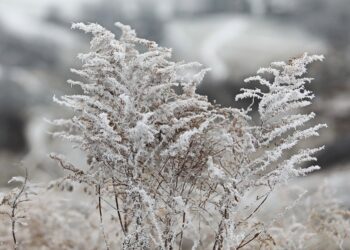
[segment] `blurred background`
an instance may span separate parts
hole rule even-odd
[[[234,97],[244,84],[242,79],[254,74],[258,68],[268,66],[270,62],[286,60],[300,56],[303,52],[325,54],[326,62],[313,64],[309,74],[316,79],[310,87],[315,91],[316,97],[312,108],[317,114],[317,121],[328,124],[329,128],[322,130],[319,138],[307,142],[306,144],[317,146],[325,144],[326,148],[319,156],[319,164],[324,168],[318,175],[334,179],[338,186],[349,185],[343,173],[349,173],[350,167],[350,0],[344,0],[190,0],[0,0],[0,187],[5,188],[11,176],[20,174],[24,165],[28,169],[32,180],[43,181],[61,176],[61,171],[57,164],[48,158],[47,154],[53,151],[65,154],[74,162],[78,164],[85,159],[78,150],[72,150],[72,146],[57,139],[52,139],[48,131],[53,130],[43,118],[54,118],[71,115],[52,102],[52,97],[79,91],[66,84],[66,80],[73,77],[69,71],[70,67],[79,67],[79,62],[76,58],[76,53],[88,50],[88,38],[78,32],[69,29],[73,22],[96,22],[118,33],[112,23],[119,21],[135,28],[139,36],[156,41],[161,45],[173,48],[175,60],[198,61],[212,69],[199,88],[198,92],[225,106],[243,107],[234,102]]]

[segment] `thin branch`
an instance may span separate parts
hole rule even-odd
[[[20,201],[21,200],[19,200],[25,189],[27,183],[28,177],[28,172],[26,168],[25,171],[25,176],[24,181],[20,190],[17,195],[16,195],[11,207],[12,208],[11,213],[11,221],[12,219],[11,228],[13,241],[15,250],[19,249],[18,248],[18,244],[16,234],[16,210]]]
[[[114,195],[116,207],[119,221],[121,228],[124,234],[125,237],[126,235],[126,233],[122,220],[119,207],[118,196],[115,184],[115,180],[113,176],[112,178],[113,182]]]
[[[103,219],[102,207],[101,200],[101,186],[99,185],[97,186],[98,196],[98,206],[100,221],[100,225],[104,239],[106,247],[107,250],[109,250],[110,249],[108,243],[104,228]]]

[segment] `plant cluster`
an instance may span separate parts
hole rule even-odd
[[[246,109],[229,108],[210,103],[207,98],[195,93],[207,70],[198,63],[175,62],[171,60],[171,50],[159,46],[154,42],[136,37],[136,32],[128,26],[117,23],[123,34],[117,40],[114,34],[99,25],[77,23],[72,26],[92,34],[90,52],[77,56],[82,62],[82,68],[72,70],[82,80],[78,81],[69,80],[68,84],[81,86],[83,94],[54,98],[56,102],[73,110],[75,115],[69,119],[59,119],[51,122],[65,129],[54,134],[74,142],[86,155],[86,167],[76,166],[58,154],[50,154],[68,172],[62,183],[79,183],[90,190],[90,196],[95,198],[96,210],[87,209],[93,214],[86,215],[86,221],[98,217],[100,237],[97,241],[109,249],[221,249],[280,248],[277,244],[280,235],[275,222],[284,216],[278,216],[270,221],[264,221],[258,215],[276,186],[286,183],[290,178],[304,175],[319,168],[315,166],[305,167],[305,163],[316,160],[313,155],[323,148],[300,148],[300,142],[312,136],[317,136],[324,123],[307,127],[307,123],[315,117],[315,113],[301,113],[300,109],[310,105],[314,95],[304,86],[313,79],[304,77],[307,65],[314,61],[321,61],[324,57],[303,55],[288,62],[274,62],[269,67],[260,69],[257,76],[247,78],[246,82],[256,81],[260,87],[255,89],[242,89],[236,100],[251,98],[253,103]],[[253,118],[254,101],[257,102],[257,118]],[[100,249],[101,245],[96,244],[90,249]]]

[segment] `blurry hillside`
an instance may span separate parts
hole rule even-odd
[[[327,149],[319,156],[321,167],[330,168],[335,165],[342,166],[350,164],[350,19],[350,2],[346,0],[297,0],[293,1],[273,0],[93,0],[60,1],[47,0],[1,0],[0,5],[0,171],[0,187],[11,177],[18,173],[20,160],[29,169],[32,177],[40,180],[56,177],[61,175],[55,163],[48,159],[47,153],[53,151],[64,153],[79,163],[80,153],[67,147],[65,143],[52,139],[48,133],[51,129],[43,118],[60,117],[66,112],[52,103],[52,97],[63,93],[80,91],[69,86],[64,82],[71,77],[69,69],[78,63],[75,55],[86,48],[87,43],[80,35],[70,30],[71,23],[76,21],[97,22],[111,29],[114,22],[119,21],[134,27],[140,36],[157,41],[162,45],[174,48],[175,57],[188,60],[196,60],[213,69],[200,87],[201,93],[223,105],[235,105],[234,97],[242,86],[244,78],[255,73],[259,67],[267,66],[272,61],[280,61],[299,56],[304,52],[324,54],[326,58],[325,63],[315,65],[311,75],[316,78],[313,88],[317,96],[313,109],[317,111],[319,121],[328,123],[330,129],[321,131],[322,136],[314,144],[327,144]]]

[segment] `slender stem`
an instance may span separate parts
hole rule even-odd
[[[118,217],[121,228],[124,234],[124,236],[126,236],[126,232],[123,224],[120,212],[119,204],[118,199],[118,195],[116,191],[115,182],[115,180],[113,176],[112,178],[113,182],[114,194],[115,202],[117,210]]]
[[[182,248],[183,242],[183,235],[184,227],[186,218],[186,214],[187,213],[183,212],[183,216],[182,225],[180,237],[179,250],[183,249]]]
[[[249,240],[245,242],[243,240],[237,248],[236,248],[237,250],[244,247],[245,246],[251,242],[258,237],[261,233],[262,232],[259,232],[257,233]]]
[[[98,196],[98,207],[100,219],[100,225],[104,239],[106,247],[107,250],[109,250],[109,247],[105,232],[104,230],[103,219],[102,207],[101,200],[101,186],[99,185],[97,186]]]
[[[14,249],[17,250],[17,244],[18,244],[16,236],[16,210],[19,203],[20,202],[19,199],[23,193],[25,189],[28,177],[28,172],[26,168],[25,171],[25,178],[21,188],[19,192],[16,196],[12,204],[12,208],[11,215],[12,224],[11,228],[12,230],[12,234],[14,245]]]

